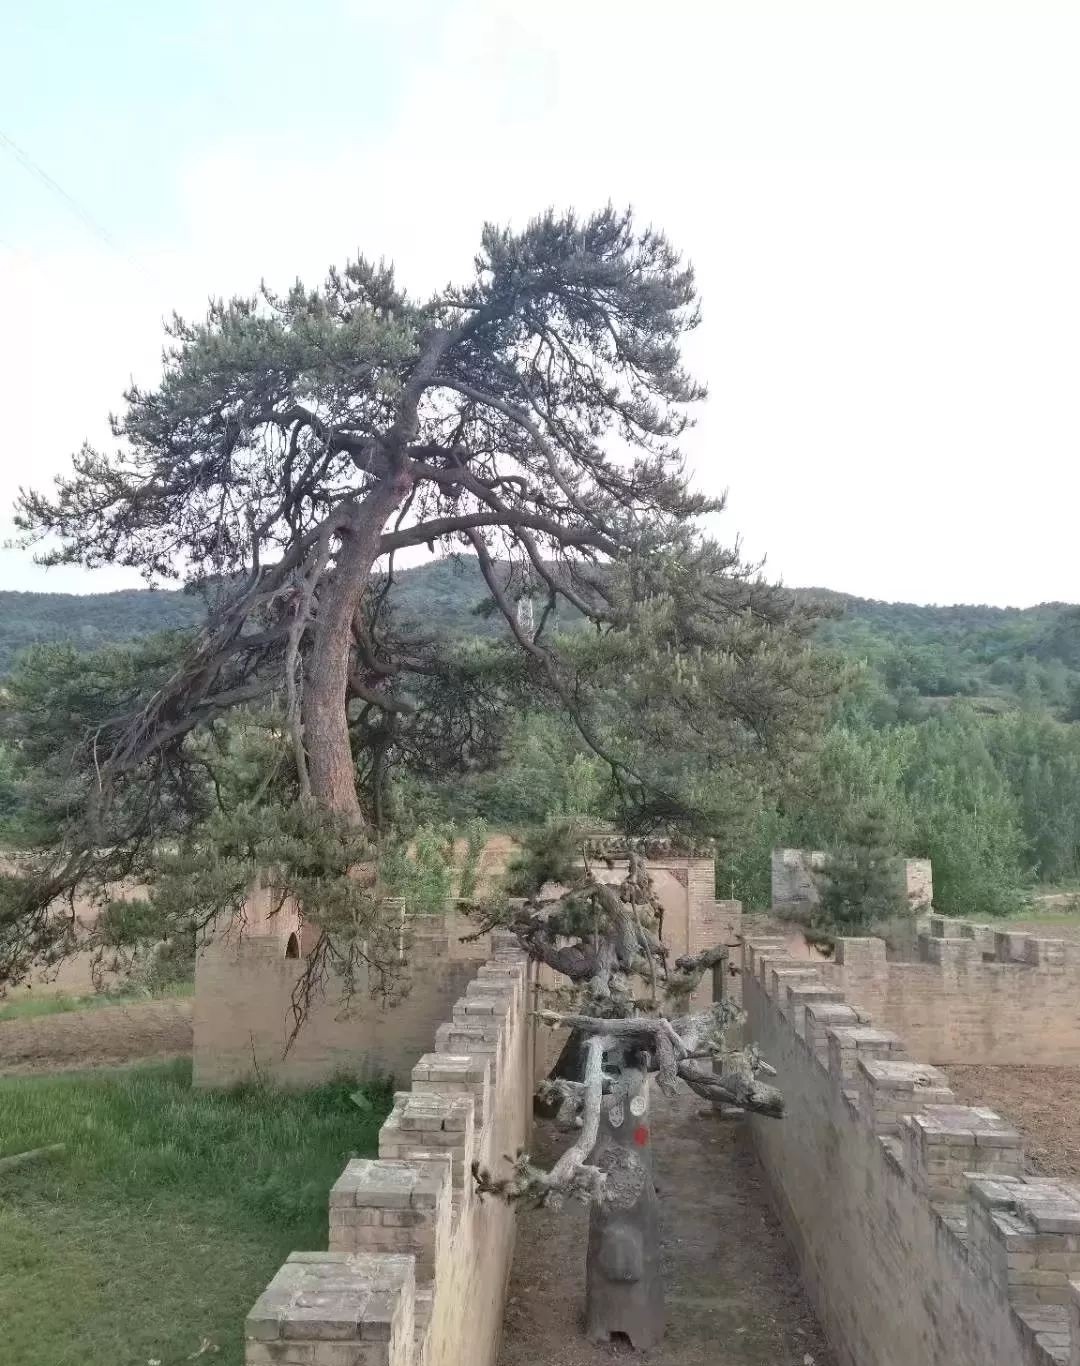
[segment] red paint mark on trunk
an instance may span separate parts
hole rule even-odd
[[[645,1146],[649,1138],[649,1131],[646,1126],[640,1125],[635,1130],[633,1134],[633,1141],[638,1146]]]

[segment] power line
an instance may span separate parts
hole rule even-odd
[[[0,144],[4,145],[24,168],[65,201],[87,229],[91,231],[111,249],[138,269],[138,265],[101,224],[70,194],[12,139],[0,129]]]

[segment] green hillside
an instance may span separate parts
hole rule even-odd
[[[205,611],[198,597],[179,591],[145,589],[81,595],[58,593],[0,592],[0,675],[9,671],[19,651],[34,643],[69,641],[83,650],[165,630],[197,625]]]
[[[892,850],[933,858],[936,904],[954,914],[1008,914],[1033,883],[1080,886],[1080,607],[1059,602],[1020,610],[968,605],[942,607],[880,602],[820,589],[798,590],[825,610],[818,637],[851,661],[851,680],[833,710],[814,769],[784,802],[745,794],[718,837],[718,864],[723,888],[753,905],[768,904],[769,850],[777,844],[838,848],[871,818]],[[607,820],[605,770],[557,715],[538,713],[517,718],[498,765],[453,781],[446,789],[402,775],[410,802],[437,817],[478,815],[495,824],[529,824],[568,810]],[[83,649],[198,623],[204,611],[199,597],[166,590],[91,595],[0,593],[0,672],[10,672],[20,649],[34,642],[70,640]],[[403,570],[394,591],[398,613],[433,636],[496,635],[507,629],[498,614],[476,610],[489,600],[475,560],[464,555]],[[7,751],[0,743],[0,825],[25,803]]]
[[[882,602],[824,589],[797,590],[837,614],[822,622],[820,639],[868,666],[891,695],[910,708],[916,698],[928,710],[951,698],[968,698],[977,709],[992,712],[1019,707],[1048,710],[1062,717],[1080,716],[1080,607],[1058,602],[1021,610],[977,605],[933,606]],[[67,640],[84,649],[199,623],[205,610],[198,596],[169,590],[131,590],[104,594],[0,593],[0,674],[9,671],[19,650],[32,643]],[[400,572],[395,594],[400,614],[436,635],[499,634],[504,628],[498,616],[476,612],[488,597],[474,558],[463,556],[441,559]],[[577,613],[563,611],[562,620],[566,625]]]
[[[1000,608],[981,605],[930,606],[881,602],[818,589],[803,591],[840,615],[821,624],[820,638],[852,657],[866,662],[894,695],[926,699],[969,698],[978,710],[995,711],[1015,705],[1067,714],[1075,707],[1080,679],[1080,607],[1063,603],[1042,604],[1028,609]]]

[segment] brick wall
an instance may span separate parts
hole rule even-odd
[[[996,932],[990,927],[933,916],[918,941],[918,962],[887,962],[884,942],[873,938],[839,940],[834,964],[824,969],[827,979],[845,991],[849,1002],[869,1012],[887,1028],[897,1031],[916,1055],[941,1062],[1066,1065],[1080,1064],[1080,946],[1018,933]]]
[[[909,1058],[898,1035],[876,1027],[866,1011],[841,998],[827,969],[790,964],[780,939],[749,939],[744,946],[743,985],[749,1032],[777,1073],[787,1106],[784,1119],[752,1118],[752,1134],[783,1222],[797,1253],[804,1281],[842,1366],[1080,1366],[1080,1245],[1080,1185],[1025,1176],[1019,1134],[991,1110],[956,1105],[943,1070]]]
[[[304,960],[285,956],[289,939],[300,927],[295,911],[287,906],[271,918],[264,914],[265,895],[256,892],[251,899],[245,928],[206,945],[197,958],[193,1027],[193,1078],[196,1086],[224,1086],[257,1074],[280,1085],[307,1086],[344,1072],[359,1077],[407,1077],[417,1057],[430,1048],[433,1034],[490,950],[487,937],[467,946],[459,940],[472,927],[457,916],[427,917],[406,923],[407,993],[403,999],[389,1005],[372,996],[362,973],[348,1008],[342,1006],[342,982],[331,978],[289,1050],[285,1050],[293,1026],[292,992],[304,969]]]
[[[267,887],[257,887],[247,902],[243,926],[202,948],[197,961],[193,1027],[193,1073],[196,1086],[225,1086],[258,1073],[264,1078],[284,1085],[309,1085],[343,1072],[360,1076],[407,1076],[415,1059],[427,1050],[435,1029],[489,952],[488,937],[467,945],[460,938],[474,927],[457,915],[407,920],[408,994],[391,1006],[372,998],[362,974],[348,1009],[343,1009],[341,981],[331,980],[291,1046],[293,989],[303,973],[304,961],[285,955],[295,933],[307,949],[295,906],[278,906]],[[664,910],[664,940],[673,958],[731,940],[741,925],[741,902],[715,900],[713,859],[677,857],[649,861],[654,884]],[[711,1000],[711,982],[707,975],[694,1002],[703,1008]],[[618,863],[603,874],[615,882],[625,877],[626,863]],[[545,1061],[553,1045],[546,1033],[542,1043]],[[727,986],[737,995],[739,979],[731,977]]]
[[[474,1157],[493,1169],[526,1143],[530,1132],[534,1045],[529,1013],[535,975],[508,936],[494,935],[493,956],[477,972],[412,1069],[410,1090],[396,1094],[394,1109],[380,1133],[379,1159],[350,1161],[330,1193],[328,1252],[292,1254],[250,1313],[246,1326],[246,1366],[494,1366],[514,1241],[514,1215],[503,1202],[475,1195],[468,1168]]]

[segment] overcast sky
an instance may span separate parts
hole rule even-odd
[[[548,204],[586,209],[613,198],[665,228],[698,268],[706,321],[692,343],[692,362],[712,392],[689,447],[699,481],[730,496],[719,530],[792,585],[821,585],[886,599],[1014,604],[1080,599],[1080,176],[1080,4],[1068,2],[734,0],[394,0],[190,0],[184,5],[1,0],[0,130],[74,201],[75,207],[0,141],[0,536],[19,484],[46,484],[83,440],[106,441],[105,419],[130,377],[154,382],[165,312],[200,312],[207,296],[308,279],[357,252],[395,259],[402,282],[418,293],[467,274],[484,219],[521,223]],[[94,591],[138,582],[125,571],[41,571],[23,550],[0,550],[0,588]]]

